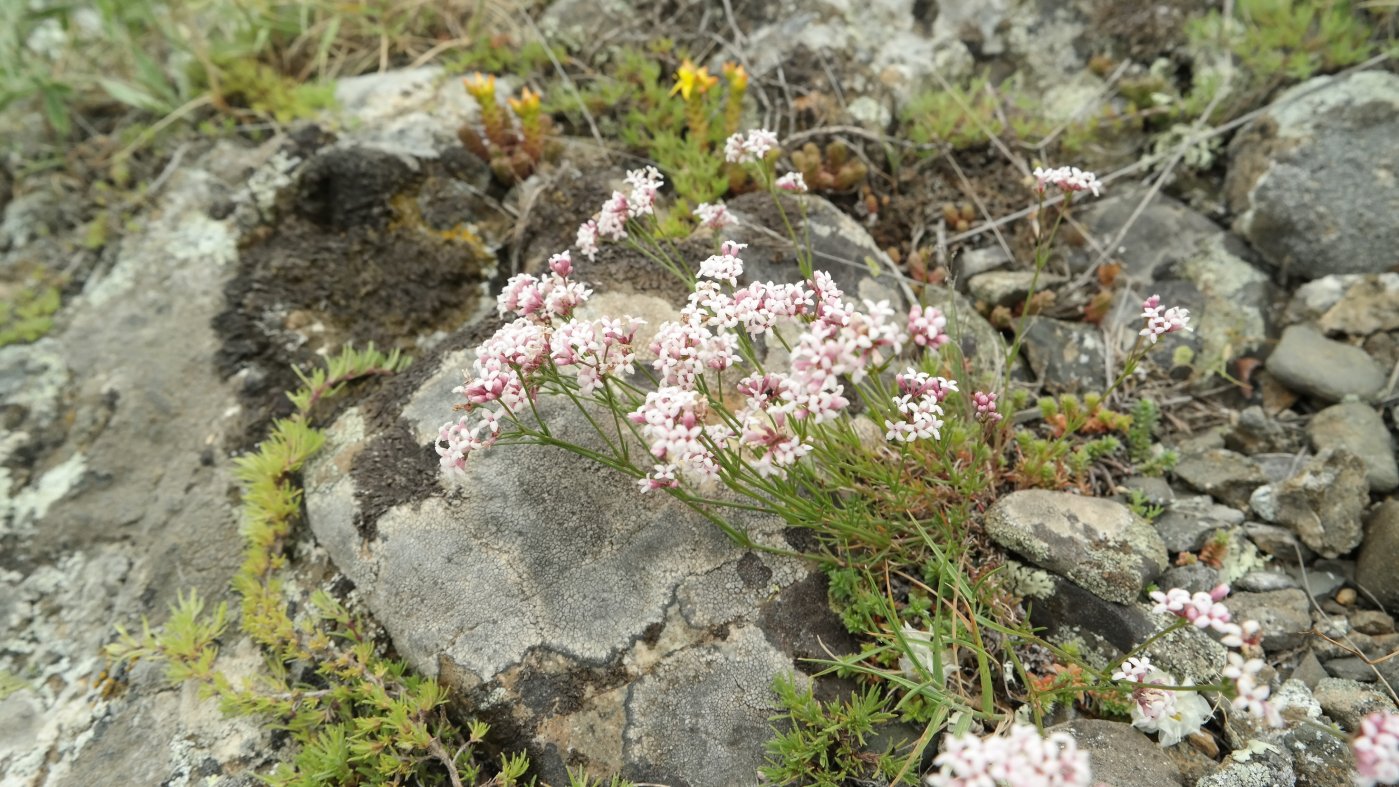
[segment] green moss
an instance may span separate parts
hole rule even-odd
[[[12,344],[33,342],[47,334],[53,327],[53,316],[60,307],[61,299],[58,287],[48,282],[42,277],[31,277],[13,293],[0,300],[0,347]]]
[[[233,105],[245,107],[259,114],[274,118],[278,123],[285,124],[297,119],[308,118],[320,111],[335,106],[334,84],[301,83],[283,75],[269,66],[252,59],[237,59],[219,63],[219,89],[224,100]]]

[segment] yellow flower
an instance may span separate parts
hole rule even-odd
[[[463,79],[464,86],[468,94],[479,100],[493,98],[495,94],[496,77],[492,75],[483,75],[479,71]]]
[[[742,65],[729,62],[725,62],[722,67],[724,75],[734,90],[738,91],[742,91],[747,88],[749,80],[749,76]]]
[[[696,92],[702,94],[719,82],[717,78],[709,74],[706,68],[697,68],[691,60],[686,58],[676,73],[676,83],[670,94],[680,93],[687,102]]]
[[[533,113],[538,111],[540,107],[540,94],[531,90],[528,86],[521,89],[520,99],[508,98],[507,101],[512,110],[519,115],[524,115]]]

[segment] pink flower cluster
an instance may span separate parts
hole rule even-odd
[[[725,158],[727,162],[740,164],[761,161],[769,152],[778,148],[779,144],[777,136],[774,132],[764,129],[752,129],[747,134],[737,133],[730,136],[725,142]]]
[[[1369,714],[1362,718],[1358,732],[1351,742],[1351,748],[1355,758],[1357,775],[1355,781],[1357,787],[1372,787],[1399,783],[1399,715],[1381,711]]]
[[[796,193],[805,193],[809,190],[803,176],[800,172],[791,172],[778,178],[775,183],[776,188],[780,190]]]
[[[726,206],[721,203],[712,204],[705,202],[699,204],[692,212],[701,227],[717,231],[736,224],[737,220],[728,211]]]
[[[518,317],[495,332],[477,348],[472,370],[455,392],[465,397],[465,415],[440,427],[436,448],[442,468],[450,472],[463,472],[470,453],[490,447],[498,439],[501,419],[522,410],[537,396],[540,370],[548,364],[574,372],[580,393],[591,396],[606,376],[634,372],[632,341],[642,321],[635,318],[586,320],[572,319],[573,311],[591,295],[591,290],[570,278],[574,267],[566,250],[549,259],[550,274],[542,279],[524,273],[511,278],[497,300],[498,312]]]
[[[894,397],[895,410],[904,417],[898,421],[885,419],[886,440],[908,443],[921,439],[940,439],[940,430],[944,423],[941,417],[944,411],[940,404],[948,394],[958,390],[955,382],[941,377],[934,377],[926,373],[910,368],[895,376],[902,395]]]
[[[653,214],[656,199],[664,180],[660,172],[652,165],[642,169],[629,171],[624,179],[629,187],[629,192],[614,191],[612,195],[603,205],[597,215],[580,225],[576,238],[576,247],[591,260],[595,259],[601,240],[622,240],[628,237],[626,226],[629,220]]]
[[[573,268],[569,252],[565,250],[549,259],[550,275],[542,280],[525,273],[517,274],[509,279],[497,302],[498,313],[502,315],[509,313],[541,323],[549,323],[555,317],[568,318],[574,309],[591,295],[591,290],[580,283],[569,280]]]
[[[912,342],[921,347],[936,349],[951,340],[945,330],[948,321],[940,309],[932,306],[921,306],[916,304],[911,307],[908,320],[908,329]]]
[[[933,761],[939,770],[925,778],[929,787],[1088,787],[1093,784],[1088,753],[1079,751],[1073,736],[1062,732],[1043,737],[1031,725],[1013,725],[1006,736],[990,736],[983,739],[971,734],[945,738],[944,749]]]
[[[1100,196],[1103,185],[1098,179],[1095,173],[1082,170],[1076,167],[1067,167],[1052,168],[1037,167],[1033,172],[1036,182],[1035,190],[1042,195],[1048,186],[1053,185],[1067,193],[1072,192],[1091,191],[1095,197]]]
[[[1221,584],[1208,593],[1200,592],[1193,593],[1181,588],[1173,588],[1165,592],[1154,591],[1149,595],[1156,603],[1152,610],[1157,613],[1170,613],[1189,621],[1202,630],[1208,628],[1221,633],[1220,643],[1230,648],[1256,647],[1261,642],[1262,634],[1261,625],[1255,620],[1246,620],[1241,624],[1233,622],[1231,614],[1221,601],[1229,594],[1229,586]],[[1266,683],[1259,683],[1258,676],[1264,665],[1259,659],[1245,659],[1237,653],[1230,652],[1228,664],[1221,673],[1235,682],[1235,696],[1233,704],[1236,709],[1263,720],[1270,726],[1280,726],[1282,722],[1275,708],[1268,701],[1270,689]]]
[[[1189,313],[1187,309],[1175,307],[1163,310],[1160,304],[1160,295],[1154,295],[1143,301],[1143,311],[1141,316],[1146,322],[1145,327],[1140,331],[1140,335],[1149,339],[1150,343],[1155,344],[1160,336],[1188,329],[1189,319]]]

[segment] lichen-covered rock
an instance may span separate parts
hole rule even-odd
[[[1002,546],[1024,556],[1034,564],[1060,574],[1105,600],[1126,603],[1136,601],[1146,584],[1159,575],[1167,563],[1166,549],[1153,527],[1122,504],[1110,500],[1042,490],[1021,490],[1002,497],[985,514],[986,533]]]
[[[1306,545],[1324,557],[1333,558],[1349,552],[1360,545],[1362,537],[1362,515],[1369,501],[1369,489],[1364,461],[1344,449],[1331,449],[1320,454],[1292,477],[1271,487],[1273,492],[1271,521],[1292,528]]]
[[[1399,262],[1399,228],[1392,219],[1399,211],[1399,153],[1395,149],[1393,130],[1399,122],[1399,75],[1376,69],[1338,77],[1319,77],[1298,85],[1278,96],[1268,110],[1236,136],[1230,147],[1232,159],[1226,188],[1230,204],[1237,217],[1234,227],[1287,276],[1309,280],[1330,274],[1384,272]]]
[[[1028,324],[1024,336],[1023,352],[1028,362],[1042,386],[1050,393],[1097,391],[1105,386],[1105,359],[1107,348],[1099,328],[1089,323],[1070,322],[1035,316]]]
[[[1344,730],[1353,731],[1358,729],[1360,719],[1372,712],[1381,711],[1392,713],[1399,712],[1393,700],[1377,688],[1341,678],[1326,678],[1321,680],[1312,692],[1324,712]]]
[[[1332,275],[1311,281],[1297,288],[1289,302],[1285,316],[1288,323],[1313,322],[1325,333],[1361,336],[1399,329],[1399,273],[1388,272],[1368,275]]]

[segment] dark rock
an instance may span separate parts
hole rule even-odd
[[[1365,536],[1357,557],[1356,568],[1356,583],[1375,598],[1392,614],[1399,614],[1399,571],[1395,571],[1399,563],[1399,499],[1391,498],[1382,503],[1370,516],[1366,525]]]
[[[1306,642],[1312,625],[1310,603],[1305,592],[1297,588],[1259,593],[1243,592],[1231,594],[1226,604],[1235,620],[1256,620],[1262,625],[1264,649],[1270,652],[1295,647]]]
[[[1247,457],[1225,449],[1183,455],[1173,470],[1178,478],[1196,490],[1208,494],[1225,503],[1241,509],[1248,505],[1250,496],[1254,490],[1269,481],[1260,469]]]
[[[1187,784],[1174,762],[1147,736],[1128,724],[1102,720],[1078,719],[1048,728],[1047,733],[1064,732],[1072,736],[1081,750],[1089,753],[1094,783],[1110,787],[1134,787],[1145,784],[1165,786]]]

